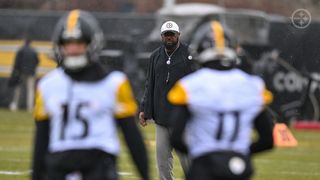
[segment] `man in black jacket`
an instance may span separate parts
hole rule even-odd
[[[26,102],[28,111],[31,111],[33,106],[34,92],[36,68],[39,62],[39,60],[36,52],[31,46],[31,41],[30,39],[26,39],[23,46],[19,49],[17,53],[15,58],[15,62],[9,83],[9,86],[13,86],[14,88],[14,93],[12,101],[9,106],[10,110],[14,111],[18,109],[20,96],[22,83],[26,85],[27,95],[27,100]]]
[[[151,56],[149,65],[147,78],[145,88],[144,96],[142,100],[139,115],[140,123],[143,127],[147,125],[147,120],[154,119],[156,126],[156,152],[159,180],[169,180],[173,179],[172,170],[173,169],[172,164],[173,159],[172,152],[172,147],[169,142],[169,132],[171,124],[168,119],[172,109],[172,107],[166,98],[169,91],[175,83],[177,81],[184,76],[192,72],[192,58],[189,53],[188,47],[180,42],[179,39],[180,33],[178,25],[172,21],[166,21],[161,28],[161,36],[163,45],[154,51]],[[187,157],[180,154],[178,154],[184,172],[186,172],[188,167],[189,162]]]

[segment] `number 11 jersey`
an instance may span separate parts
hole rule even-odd
[[[251,140],[251,130],[253,125],[253,121],[265,105],[271,102],[272,94],[266,90],[263,80],[257,76],[250,75],[238,69],[234,69],[222,71],[215,70],[207,68],[203,68],[181,79],[171,90],[168,95],[168,98],[171,103],[178,105],[186,105],[190,111],[192,116],[186,127],[186,143],[192,157],[196,158],[209,152],[231,150],[244,154],[248,154]]]

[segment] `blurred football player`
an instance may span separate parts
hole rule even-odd
[[[251,161],[251,156],[256,153],[273,148],[272,125],[272,121],[264,107],[272,101],[272,93],[265,89],[264,81],[257,76],[251,75],[235,67],[237,60],[236,52],[231,48],[226,45],[223,28],[219,22],[213,21],[212,28],[213,46],[207,48],[202,51],[196,59],[201,64],[202,68],[178,81],[168,94],[168,98],[171,103],[175,105],[171,119],[174,123],[171,138],[171,142],[174,147],[182,152],[188,152],[192,159],[192,164],[187,179],[206,180],[249,179],[253,172]],[[258,140],[251,143],[251,131],[253,127],[257,130]]]
[[[193,52],[191,53],[196,54],[198,54],[203,51],[203,50],[214,46],[215,44],[215,37],[213,36],[217,36],[213,33],[213,21],[209,21],[208,19],[204,19],[204,22],[200,23],[199,27],[197,28],[190,39],[190,48]],[[241,69],[251,74],[252,72],[252,66],[254,62],[252,61],[254,61],[250,55],[242,46],[235,37],[235,31],[225,26],[224,28],[223,26],[223,31],[224,45],[233,49],[234,49],[238,57],[236,62],[237,66],[237,68]]]
[[[53,37],[54,50],[59,67],[42,78],[38,84],[34,112],[34,116],[36,123],[36,128],[33,159],[33,167],[32,180],[42,179],[46,176],[51,180],[64,180],[69,173],[78,173],[83,180],[111,180],[118,179],[116,167],[116,158],[120,151],[120,147],[117,132],[117,124],[121,128],[126,142],[142,179],[149,179],[147,153],[140,133],[136,125],[134,118],[137,108],[128,79],[123,72],[115,71],[106,71],[99,61],[99,55],[104,43],[103,34],[96,19],[88,13],[80,10],[72,10],[62,17],[56,26]]]

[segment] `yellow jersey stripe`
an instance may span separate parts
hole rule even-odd
[[[80,15],[80,11],[78,10],[74,10],[70,12],[67,20],[67,32],[73,32],[73,31],[75,28],[78,21],[78,19]]]
[[[271,104],[273,100],[273,96],[272,92],[268,91],[270,90],[264,89],[262,93],[263,100],[264,104],[267,104],[265,105],[270,104]]]
[[[187,104],[188,100],[187,93],[186,91],[180,82],[177,82],[174,86],[169,92],[167,97],[170,103],[171,102],[172,104],[179,105],[183,105]]]
[[[222,26],[221,23],[217,22],[218,21],[213,21],[211,24],[211,28],[214,36],[215,42],[215,48],[217,48],[219,50],[223,51],[225,46],[224,31]]]
[[[44,104],[43,98],[41,93],[39,89],[37,89],[36,93],[35,102],[35,106],[33,112],[33,116],[36,121],[41,121],[48,120],[49,117],[45,109]]]
[[[120,85],[116,95],[116,108],[115,117],[118,118],[125,118],[133,116],[137,113],[137,105],[134,98],[130,84],[127,78]]]

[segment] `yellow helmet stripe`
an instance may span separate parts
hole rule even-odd
[[[72,32],[75,28],[78,21],[80,15],[80,11],[78,10],[74,10],[70,12],[67,20],[67,32]]]
[[[223,51],[225,46],[224,31],[222,26],[221,23],[217,22],[218,21],[213,21],[211,24],[211,28],[215,41],[215,45],[217,49]]]

